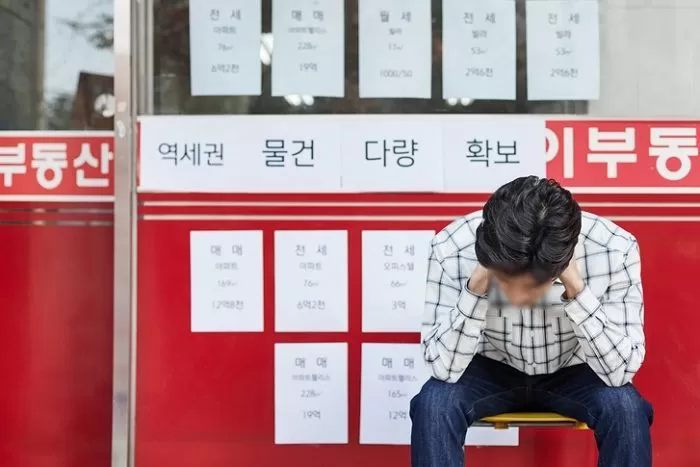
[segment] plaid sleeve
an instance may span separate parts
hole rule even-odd
[[[631,381],[643,362],[645,354],[645,339],[643,330],[644,314],[640,256],[638,244],[634,240],[619,268],[611,273],[610,287],[600,301],[587,286],[575,299],[568,302],[565,307],[566,312],[573,324],[580,343],[586,355],[587,362],[605,383],[610,386],[621,386]]]
[[[488,304],[486,297],[478,296],[470,292],[467,288],[460,285],[456,271],[446,271],[434,243],[429,260],[424,314],[421,337],[425,361],[431,366],[434,377],[442,381],[457,382],[468,366],[477,350],[485,320]]]

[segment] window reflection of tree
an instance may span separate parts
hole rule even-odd
[[[45,100],[46,128],[53,130],[112,130],[113,124],[113,99],[114,89],[113,76],[93,73],[83,70],[78,70],[78,76],[75,92],[61,92]],[[76,37],[83,39],[93,48],[98,51],[113,51],[114,35],[114,17],[112,11],[113,0],[90,0],[75,18],[49,18],[57,23],[59,29],[66,28]]]
[[[587,103],[572,101],[546,101],[532,102],[527,100],[525,0],[516,0],[517,24],[517,97],[515,101],[477,100],[467,105],[449,105],[442,97],[442,0],[432,0],[433,33],[432,82],[432,99],[360,99],[358,85],[358,37],[357,10],[358,0],[345,0],[346,98],[314,98],[313,104],[293,106],[283,98],[271,96],[271,68],[263,66],[263,92],[261,96],[242,96],[194,97],[190,96],[189,45],[189,2],[185,0],[155,0],[154,28],[155,112],[166,114],[243,114],[336,113],[341,114],[364,113],[399,113],[403,114],[430,113],[528,114],[582,114],[587,112]],[[264,33],[271,33],[271,0],[262,0]]]

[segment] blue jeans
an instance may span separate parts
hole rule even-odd
[[[587,423],[594,431],[599,453],[599,467],[652,467],[650,428],[653,417],[652,407],[631,384],[620,387],[607,387],[587,365],[578,365],[566,368],[550,375],[529,376],[505,364],[477,355],[457,383],[447,383],[434,379],[429,380],[411,403],[412,432],[411,437],[412,467],[465,467],[464,441],[468,427],[481,418],[506,412],[529,411],[555,412]]]

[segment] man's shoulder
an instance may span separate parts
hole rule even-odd
[[[637,242],[633,234],[629,232],[610,220],[592,213],[583,211],[582,214],[581,238],[586,246],[595,247],[602,249],[624,253],[630,250]]]
[[[473,248],[476,240],[476,229],[481,223],[483,218],[482,211],[480,210],[455,219],[439,232],[433,239],[432,244],[433,248],[439,259],[454,255],[458,252],[467,249]]]

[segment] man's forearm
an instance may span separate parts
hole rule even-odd
[[[431,301],[433,297],[446,297],[453,289],[445,289],[441,292],[428,287],[427,300],[428,309],[435,307],[441,312],[442,318],[429,326],[423,328],[422,337],[425,360],[431,365],[434,377],[443,381],[456,382],[467,367],[477,350],[487,311],[488,301],[483,297],[476,295],[473,291],[464,289],[459,294],[454,308],[449,309],[445,306]]]
[[[614,324],[608,318],[606,310],[612,311],[617,315],[626,307],[628,316],[641,316],[642,303],[631,296],[628,303],[612,303],[602,304],[589,288],[585,287],[565,304],[565,310],[575,329],[580,342],[586,354],[589,366],[598,374],[605,383],[611,386],[620,386],[630,381],[641,365],[644,357],[644,341],[641,321],[634,328],[629,323],[627,328]],[[628,335],[629,329],[634,331],[633,337]]]

